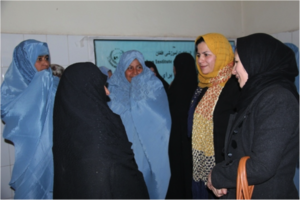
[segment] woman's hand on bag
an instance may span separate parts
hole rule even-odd
[[[208,178],[207,187],[218,197],[220,197],[227,194],[227,189],[225,188],[220,189],[216,189],[212,184],[211,179],[211,175],[212,171],[211,171],[208,176]]]

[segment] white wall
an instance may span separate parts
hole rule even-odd
[[[237,1],[226,2],[208,1],[161,1],[130,1],[126,2],[108,1],[97,1],[85,2],[81,1],[53,2],[36,1],[28,2],[21,2],[12,1],[8,2],[2,2],[1,14],[2,20],[1,29],[1,33],[39,34],[80,35],[113,36],[123,36],[176,37],[194,37],[209,32],[219,32],[228,37],[236,37],[241,35],[241,3]]]
[[[242,3],[243,28],[243,34],[248,35],[253,33],[262,32],[273,34],[288,31],[292,31],[299,30],[299,1],[246,1]]]

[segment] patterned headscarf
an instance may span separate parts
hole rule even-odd
[[[198,76],[199,82],[198,86],[202,88],[206,87],[209,87],[213,85],[216,79],[212,79],[219,75],[220,70],[222,70],[229,65],[232,67],[233,62],[234,58],[234,54],[231,46],[227,39],[222,35],[217,33],[210,33],[198,37],[195,41],[195,42],[202,37],[210,50],[216,57],[215,65],[213,70],[214,71],[208,74],[203,74],[201,70],[198,62],[196,61],[197,68],[199,73]],[[223,87],[227,81],[223,81],[218,83],[222,85]]]
[[[226,83],[231,76],[232,67],[233,67],[234,56],[231,45],[223,35],[216,33],[210,33],[199,37],[195,41],[195,42],[202,37],[210,50],[216,57],[215,65],[213,72],[206,74],[202,74],[198,61],[196,64],[199,72],[198,76],[199,82],[198,86],[202,88],[209,87],[205,94],[200,101],[195,109],[193,122],[192,137],[193,159],[193,179],[198,182],[199,181],[207,182],[208,174],[215,164],[215,156],[213,138],[213,116],[214,110],[220,95]]]

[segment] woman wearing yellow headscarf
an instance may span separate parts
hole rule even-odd
[[[213,167],[218,163],[224,160],[224,156],[222,153],[225,139],[225,135],[230,114],[234,113],[234,111],[240,90],[237,80],[233,77],[231,79],[231,73],[234,63],[234,54],[231,46],[227,39],[222,35],[217,33],[209,33],[198,37],[195,41],[196,55],[196,63],[198,71],[198,77],[199,83],[192,100],[189,112],[188,125],[188,131],[192,138],[193,170],[193,181],[192,188],[193,198],[202,199],[207,199],[214,198],[213,194],[206,186],[208,175]]]

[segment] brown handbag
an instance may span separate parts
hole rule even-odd
[[[237,174],[237,184],[236,195],[236,199],[251,199],[254,187],[254,185],[249,186],[248,183],[246,169],[246,161],[250,158],[249,156],[245,156],[240,159]]]

